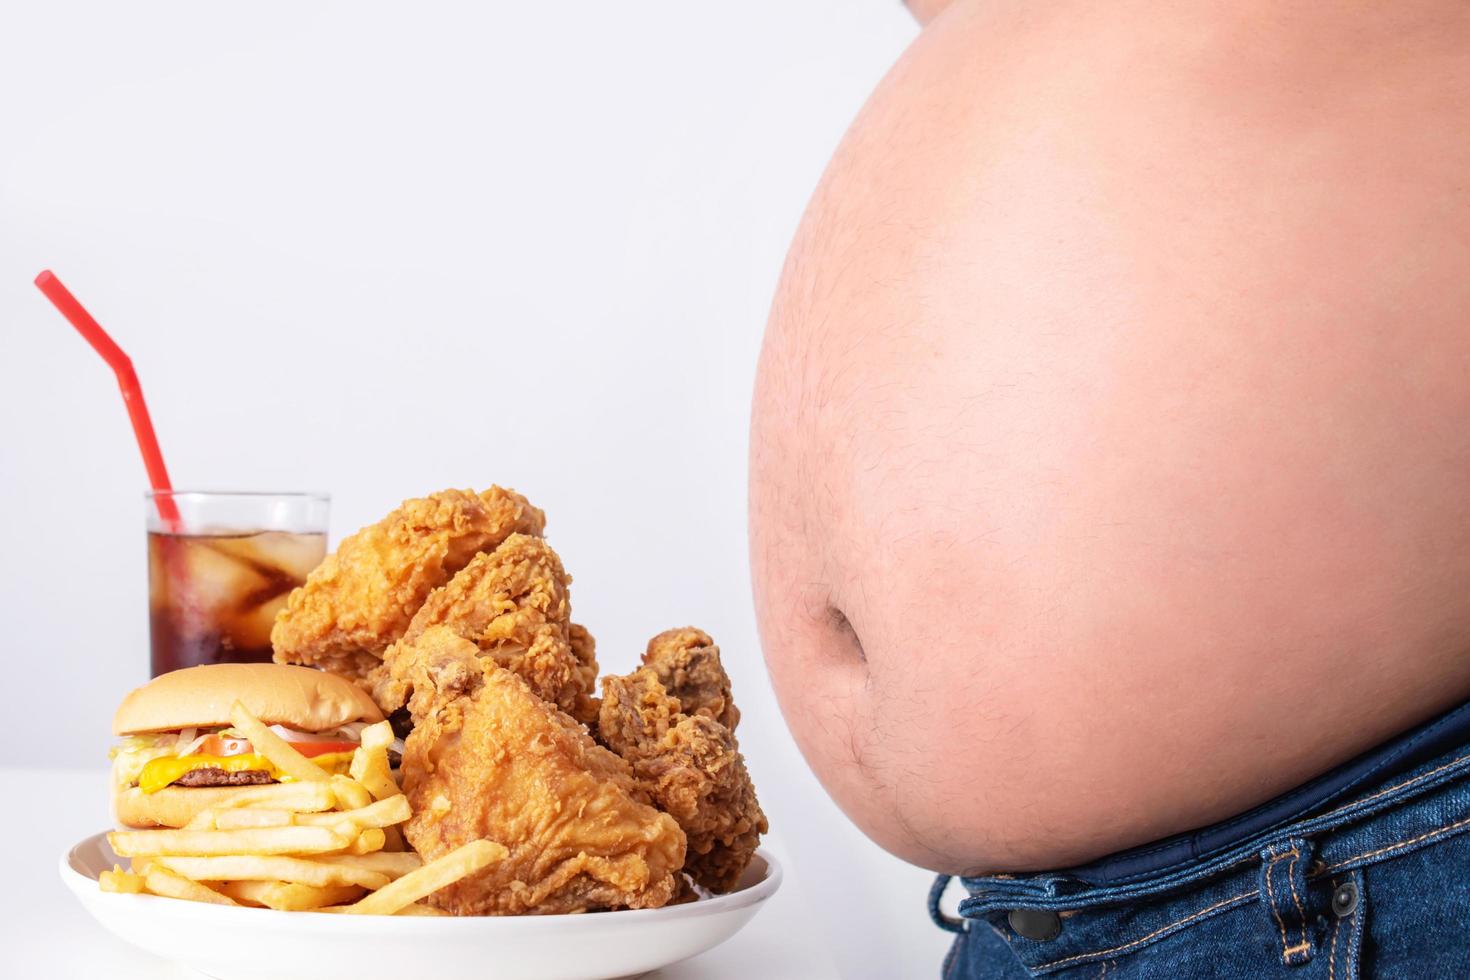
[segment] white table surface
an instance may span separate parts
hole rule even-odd
[[[201,975],[133,948],[96,925],[61,882],[57,869],[60,856],[81,839],[108,827],[107,770],[69,770],[0,768],[0,977],[141,979],[196,980]],[[647,980],[834,980],[838,974],[821,940],[779,839],[768,838],[762,843],[783,862],[784,884],[746,928],[719,947],[683,963],[645,975]]]

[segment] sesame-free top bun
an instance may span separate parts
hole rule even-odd
[[[353,721],[377,722],[384,718],[376,705],[364,691],[340,676],[306,667],[263,663],[200,665],[163,674],[129,693],[118,708],[113,721],[113,734],[122,735],[195,727],[228,726],[230,710],[237,699],[264,724],[280,724],[309,733],[331,729]]]

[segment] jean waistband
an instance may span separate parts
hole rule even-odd
[[[1470,833],[1470,746],[1461,746],[1408,772],[1398,774],[1316,814],[1272,828],[1209,859],[1152,878],[1122,884],[1092,885],[1059,873],[962,879],[970,896],[959,904],[969,930],[992,930],[1030,975],[1040,976],[1116,960],[1140,952],[1186,930],[1206,929],[1207,945],[1228,936],[1254,944],[1281,941],[1271,961],[1290,967],[1310,961],[1329,939],[1324,916],[1349,914],[1330,908],[1342,888],[1350,888],[1349,904],[1356,904],[1375,865],[1389,864]],[[1253,907],[1242,920],[1236,912]]]
[[[1442,834],[1470,829],[1470,818],[1450,820],[1447,814],[1470,806],[1470,794],[1460,785],[1470,780],[1470,706],[1470,701],[1267,803],[1210,827],[1123,852],[1081,867],[1059,871],[962,878],[970,897],[960,904],[961,915],[972,919],[1016,908],[1074,910],[1151,897],[1210,882],[1210,890],[1221,890],[1221,908],[1248,895],[1223,894],[1250,875],[1248,865],[1278,848],[1284,852],[1293,841],[1334,831],[1316,852],[1310,868],[1313,876],[1353,868],[1399,846],[1383,848],[1371,817],[1405,824],[1395,829],[1395,840],[1418,845]],[[1440,793],[1456,797],[1448,809],[1431,807],[1423,829],[1410,826],[1420,819],[1419,814],[1387,814],[1408,800]],[[959,932],[964,924],[941,913],[938,903],[950,876],[939,876],[930,897],[930,911],[938,925]]]
[[[1121,884],[1206,860],[1275,826],[1294,820],[1365,787],[1405,771],[1458,745],[1470,743],[1470,701],[1380,745],[1345,764],[1255,808],[1204,829],[1133,848],[1060,873],[1093,885]]]

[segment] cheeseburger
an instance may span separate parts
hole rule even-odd
[[[330,773],[347,773],[363,727],[384,717],[364,691],[339,676],[304,667],[263,663],[204,665],[166,673],[128,694],[114,716],[113,731],[124,739],[112,751],[113,798],[116,820],[127,827],[182,827],[203,809],[224,805],[244,787],[291,780],[252,748],[250,741],[230,727],[229,712],[236,701],[300,752]]]

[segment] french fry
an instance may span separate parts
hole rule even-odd
[[[386,756],[386,751],[393,743],[394,737],[390,723],[385,720],[365,727],[360,733],[360,742],[362,746],[371,750],[383,750]]]
[[[387,754],[388,747],[392,744],[393,736],[390,724],[385,721],[366,727],[361,734],[361,746],[354,752],[349,770],[350,775],[367,788],[375,799],[382,800],[401,793],[401,789],[392,777]]]
[[[205,809],[198,814],[182,829],[191,830],[221,830],[289,826],[297,822],[295,813],[291,810],[249,807],[228,809]]]
[[[390,915],[436,891],[484,868],[495,861],[502,860],[508,855],[507,849],[501,844],[482,839],[469,842],[374,891],[345,910],[348,914],[367,914]]]
[[[357,809],[320,813],[295,815],[294,823],[301,825],[333,825],[345,819],[362,828],[386,828],[410,819],[411,811],[406,797],[399,794]]]
[[[354,753],[349,769],[350,776],[367,788],[374,798],[380,800],[399,794],[401,790],[392,778],[386,763],[386,757],[379,754],[370,753],[366,748],[358,748]]]
[[[218,883],[218,891],[230,898],[240,905],[254,907],[264,907],[265,903],[260,898],[264,891],[277,885],[288,884],[283,882],[249,881],[223,881]]]
[[[333,823],[328,825],[328,829],[347,842],[345,846],[328,853],[355,855],[370,853],[380,850],[384,841],[382,830],[375,828],[363,828],[349,820],[340,819],[343,814],[339,812],[331,815],[339,818]]]
[[[156,895],[207,903],[227,905],[237,905],[232,899],[196,881],[176,873],[165,867],[160,867],[156,863],[148,869],[145,880],[148,891]]]
[[[116,854],[129,857],[182,856],[211,856],[241,854],[271,855],[316,853],[342,850],[351,846],[358,835],[356,825],[343,821],[332,827],[277,827],[210,831],[164,830],[124,831],[108,833],[108,842]]]
[[[115,865],[111,871],[103,871],[99,876],[99,886],[103,892],[139,894],[145,890],[145,879],[142,875],[122,870],[120,866]]]
[[[307,782],[291,782],[249,787],[229,796],[219,809],[257,808],[282,809],[298,812],[318,812],[330,810],[337,805],[337,797],[329,783],[321,781]]]
[[[364,855],[381,851],[385,842],[385,835],[383,830],[378,828],[365,828],[360,831],[350,845],[342,851],[343,854],[352,855]]]
[[[290,826],[335,826],[345,819],[362,828],[389,828],[410,818],[411,812],[406,798],[400,794],[354,810],[299,813],[286,809],[253,808],[209,809],[202,811],[182,829],[189,830],[222,830]]]
[[[306,911],[353,901],[362,895],[364,889],[355,885],[313,886],[296,883],[240,880],[222,883],[221,891],[239,903],[262,906],[282,911]]]
[[[414,852],[377,852],[363,855],[328,855],[312,859],[321,863],[354,867],[387,875],[389,878],[396,879],[422,866],[422,859]]]
[[[339,809],[347,811],[365,808],[372,803],[373,799],[367,788],[350,778],[339,774],[330,777],[330,786],[335,798],[335,804]]]
[[[349,884],[377,890],[390,882],[389,876],[379,872],[344,864],[287,856],[230,855],[206,857],[159,857],[152,860],[150,871],[160,866],[196,881],[231,881],[246,880],[291,882],[320,887]]]
[[[350,823],[342,823],[333,828],[336,833],[347,842],[345,846],[329,852],[318,852],[309,856],[315,859],[318,855],[325,856],[337,855],[352,856],[364,855],[380,851],[385,841],[384,830],[377,828],[360,828]]]
[[[404,916],[446,916],[450,913],[436,907],[427,905],[416,901],[400,909],[394,914]]]
[[[384,828],[385,838],[385,842],[383,850],[393,852],[402,852],[408,850],[401,832],[399,826],[391,826]]]
[[[224,830],[289,826],[297,824],[299,815],[294,811],[282,809],[270,809],[261,807],[221,810],[215,820],[215,829]]]
[[[262,755],[279,770],[297,780],[305,782],[328,780],[328,774],[320,767],[302,755],[287,742],[249,713],[241,702],[236,701],[230,709],[230,724],[248,738],[254,751]]]
[[[446,911],[420,902],[416,902],[405,906],[392,914],[400,916],[423,916],[432,917],[450,915]],[[337,905],[315,909],[316,911],[330,913],[353,913],[353,905]]]

